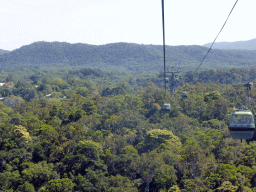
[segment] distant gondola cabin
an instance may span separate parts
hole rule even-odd
[[[170,103],[164,103],[164,105],[162,107],[162,112],[165,113],[170,113],[171,109],[171,107]]]
[[[237,139],[252,139],[254,135],[255,128],[254,117],[251,111],[249,110],[236,110],[232,112],[230,117],[229,130],[232,137],[232,138]]]
[[[188,98],[188,94],[187,91],[183,91],[181,94],[181,97],[184,99]]]

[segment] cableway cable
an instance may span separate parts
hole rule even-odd
[[[167,94],[167,88],[166,73],[166,68],[165,57],[166,59],[165,52],[165,32],[164,17],[164,0],[162,0],[162,19],[163,35],[163,47],[164,63],[164,75],[165,91],[165,98]]]
[[[163,46],[164,62],[164,78],[165,88],[164,103],[162,107],[162,112],[165,113],[170,113],[171,109],[171,107],[170,103],[168,103],[166,102],[167,92],[167,85],[168,79],[166,77],[166,71],[165,56],[165,34],[164,19],[164,0],[162,0],[162,17],[163,33]]]
[[[228,20],[230,16],[238,1],[239,0],[236,0],[236,1],[227,18],[224,24],[216,37],[210,47],[208,51],[197,68],[194,73],[196,73],[199,68],[202,64],[204,60],[212,48],[213,45],[221,32]]]

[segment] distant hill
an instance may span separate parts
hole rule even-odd
[[[9,52],[9,51],[1,49],[0,50],[0,55],[4,54]]]
[[[233,49],[242,50],[240,49],[245,50],[256,50],[256,39],[251,39],[253,40],[244,41],[228,42],[222,42],[214,43],[213,47],[211,48],[216,49]],[[202,46],[209,47],[210,47],[212,43],[208,43]]]
[[[33,66],[47,66],[51,67],[56,66],[75,66],[97,68],[110,71],[130,71],[134,72],[163,71],[163,50],[161,45],[145,45],[126,43],[116,43],[103,45],[75,44],[60,42],[36,42],[29,45],[27,45],[3,55],[0,55],[0,67],[16,67],[14,68]],[[211,50],[200,69],[211,68],[217,68],[251,66],[256,66],[256,51],[240,50],[216,50]],[[166,46],[166,64],[169,69],[172,66],[177,66],[187,70],[194,70],[199,64],[209,48],[201,46]]]

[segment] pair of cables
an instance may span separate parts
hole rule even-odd
[[[207,52],[203,58],[199,65],[196,69],[194,73],[198,72],[197,71],[203,63],[203,62],[207,56],[208,54],[211,50],[214,44],[221,32],[225,26],[228,20],[236,5],[238,1],[239,0],[236,0],[236,1],[231,10],[228,16],[219,32],[214,40],[211,45]],[[166,71],[165,54],[165,30],[164,13],[164,0],[162,0],[162,18],[163,34],[163,46],[164,62],[164,71],[165,87],[165,91],[166,89]]]

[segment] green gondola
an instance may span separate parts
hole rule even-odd
[[[181,94],[181,96],[183,99],[187,99],[188,98],[188,94],[187,91],[183,91]]]
[[[231,114],[230,118],[229,129],[232,138],[237,139],[252,139],[254,135],[255,129],[254,117],[251,111],[249,110],[234,110]]]

